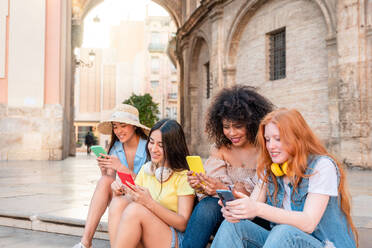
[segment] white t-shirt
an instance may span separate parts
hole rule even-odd
[[[314,168],[314,174],[309,178],[308,193],[315,193],[327,195],[332,196],[338,196],[337,174],[336,169],[334,165],[330,159],[322,157],[317,162]],[[283,208],[287,210],[291,210],[290,189],[287,183],[284,183],[285,195],[283,201]]]

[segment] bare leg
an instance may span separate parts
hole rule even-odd
[[[130,203],[125,210],[121,218],[118,231],[118,234],[114,243],[113,248],[117,248],[128,247],[132,248],[139,247],[141,244],[146,247],[155,247],[153,248],[162,247],[170,247],[171,242],[172,238],[172,233],[170,227],[144,206],[140,204],[134,203]]]
[[[105,211],[112,197],[111,185],[115,178],[111,176],[103,175],[98,182],[95,191],[91,200],[87,217],[83,235],[81,242],[87,247],[91,247],[92,240],[97,227],[99,223],[101,218]]]
[[[116,238],[119,223],[124,210],[130,202],[130,200],[125,196],[114,196],[110,204],[109,209],[108,224],[108,228],[110,243],[111,247],[113,247],[113,243]]]

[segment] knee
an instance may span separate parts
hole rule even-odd
[[[110,219],[110,216],[116,216],[119,214],[121,215],[127,204],[128,206],[129,202],[124,196],[116,196],[118,197],[113,197],[109,206],[108,214]]]
[[[197,204],[197,205],[195,208],[195,215],[205,218],[213,217],[220,214],[221,208],[218,204],[218,199],[216,199],[212,197],[208,197],[203,199]]]
[[[214,239],[217,240],[225,240],[223,239],[227,236],[229,237],[233,235],[236,231],[234,224],[235,225],[234,223],[227,222],[229,221],[224,220],[218,230],[216,234]]]
[[[292,237],[294,233],[298,231],[298,229],[297,228],[290,225],[280,224],[282,225],[277,225],[271,230],[269,235],[270,239],[277,240],[282,240],[282,241],[290,239],[290,237]]]
[[[240,220],[239,222],[235,223],[231,223],[225,220],[224,220],[219,229],[218,232],[220,232],[220,228],[224,233],[228,233],[231,234],[236,233],[242,236],[245,236],[246,233],[256,233],[256,232],[260,227],[254,223],[250,220]]]
[[[131,202],[125,209],[123,213],[122,218],[128,219],[133,218],[140,219],[145,216],[148,210],[144,206],[140,204],[135,202]]]
[[[109,206],[109,211],[108,209],[109,216],[114,215],[117,213],[120,208],[120,201],[119,197],[113,197]]]

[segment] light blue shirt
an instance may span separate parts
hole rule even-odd
[[[141,138],[140,139],[137,148],[134,160],[133,172],[137,174],[145,162],[147,162],[146,145],[147,141]],[[116,141],[110,151],[109,155],[114,155],[118,157],[121,163],[122,164],[128,168],[129,168],[122,143],[120,141]]]

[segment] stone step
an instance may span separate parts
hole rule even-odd
[[[82,236],[84,229],[84,223],[79,220],[74,219],[70,218],[56,218],[52,216],[48,215],[42,216],[44,215],[38,216],[35,215],[31,216],[20,216],[8,215],[0,214],[0,225],[5,226],[26,229],[37,231],[47,232],[54,233],[77,236]],[[101,222],[97,228],[94,238],[98,239],[109,240],[107,228],[107,222]]]

